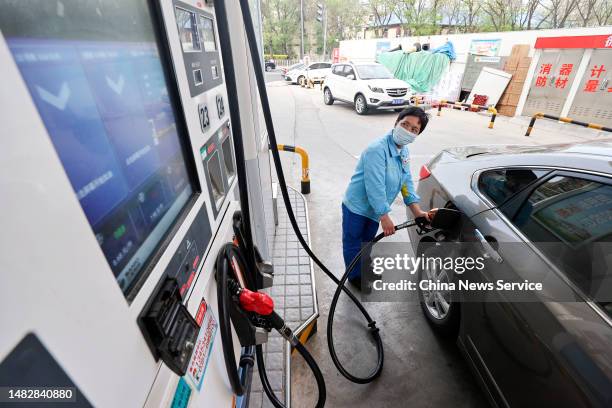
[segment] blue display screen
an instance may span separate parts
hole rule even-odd
[[[107,260],[124,292],[128,291],[194,191],[188,173],[177,130],[177,126],[156,44],[152,42],[111,42],[9,37],[7,42],[79,201]]]

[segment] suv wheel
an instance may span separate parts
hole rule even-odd
[[[334,103],[334,99],[330,90],[327,86],[324,90],[324,103],[327,105],[331,105]]]
[[[425,316],[433,330],[443,336],[449,337],[457,335],[460,321],[460,315],[459,304],[453,301],[451,292],[440,290],[421,290],[420,285],[418,287],[418,294],[421,307]],[[433,282],[449,283],[453,281],[453,270],[447,270],[434,263],[420,267],[418,271],[418,281],[427,280]],[[428,244],[422,252],[424,259],[441,257],[441,259],[450,255],[444,252],[441,245],[436,243]]]
[[[265,68],[266,72],[270,72],[272,71],[272,67],[269,65],[268,64]]]
[[[355,110],[359,115],[363,115],[367,114],[368,110],[367,102],[365,98],[362,94],[358,94],[355,99],[355,100],[354,104]]]
[[[306,86],[305,85],[305,77],[302,75],[300,75],[297,80],[297,83],[302,87]]]

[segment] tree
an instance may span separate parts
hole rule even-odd
[[[542,5],[545,12],[545,16],[536,28],[547,26],[551,28],[562,28],[566,27],[566,23],[574,11],[578,3],[578,0],[543,0]]]
[[[608,25],[612,24],[612,1],[608,0],[600,0],[594,8],[593,13],[595,25],[601,26]]]
[[[294,56],[294,45],[300,31],[299,21],[300,23],[299,7],[296,7],[296,0],[266,0],[262,2],[263,33],[264,51],[273,54],[282,54]]]
[[[378,27],[385,26],[391,21],[393,14],[396,10],[399,0],[369,0],[369,7],[372,17],[371,23],[375,26],[375,32],[378,37],[380,35]]]
[[[462,5],[461,10],[461,17],[463,28],[463,32],[467,33],[471,32],[475,32],[479,21],[479,15],[481,11],[482,6],[482,2],[479,0],[461,0]]]

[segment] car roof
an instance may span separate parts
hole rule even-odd
[[[346,62],[342,62],[331,64],[334,65],[352,65],[356,66],[373,65],[384,65],[377,62],[360,62],[344,61]]]
[[[488,156],[504,154],[505,155],[509,154],[556,155],[576,154],[585,155],[610,157],[612,160],[612,137],[606,139],[585,141],[581,142],[553,144],[551,145],[506,145],[484,146],[467,146],[448,149],[450,153],[458,157],[467,158],[478,156]]]
[[[517,167],[535,167],[576,171],[583,171],[608,175],[612,175],[612,139],[595,140],[572,143],[534,146],[512,145],[468,146],[446,149],[429,163],[435,167],[436,163],[440,172],[447,172],[451,175],[462,174],[466,177],[470,177],[475,171],[491,168]]]

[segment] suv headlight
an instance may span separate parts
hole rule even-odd
[[[384,93],[384,90],[382,88],[369,85],[368,84],[368,88],[373,92],[378,93]]]

